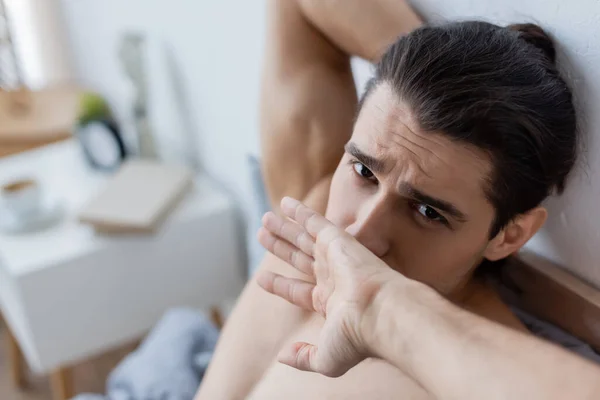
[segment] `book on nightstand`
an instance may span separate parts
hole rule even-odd
[[[104,188],[83,207],[78,216],[80,222],[90,224],[100,233],[154,233],[160,225],[193,185],[193,174],[191,170],[185,167],[177,165],[166,165],[156,161],[136,159],[126,161],[115,175],[109,180]]]

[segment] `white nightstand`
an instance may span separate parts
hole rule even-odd
[[[0,235],[0,307],[31,369],[38,373],[59,371],[56,386],[57,393],[65,392],[64,367],[146,333],[166,310],[175,306],[209,307],[236,298],[244,284],[244,269],[233,201],[206,178],[199,177],[195,186],[154,236],[98,236],[91,228],[76,221],[75,213],[101,186],[106,178],[105,174],[93,171],[87,165],[76,141],[70,140],[0,160],[0,183],[18,175],[35,175],[52,194],[65,200],[67,212],[64,220],[54,227],[37,233],[17,235]]]

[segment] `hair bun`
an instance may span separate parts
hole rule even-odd
[[[544,52],[544,53],[552,63],[555,63],[556,56],[556,52],[553,41],[545,31],[538,25],[530,23],[524,24],[514,24],[507,27],[509,29],[520,33],[520,38],[533,45]]]

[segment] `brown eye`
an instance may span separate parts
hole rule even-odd
[[[363,164],[359,162],[354,162],[353,167],[356,173],[361,177],[370,180],[374,180],[375,178],[373,173]]]
[[[439,213],[431,207],[425,204],[415,204],[415,208],[418,213],[429,222],[439,222],[447,224],[447,220]]]

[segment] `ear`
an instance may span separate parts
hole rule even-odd
[[[547,218],[547,210],[543,207],[537,207],[525,213],[520,215],[513,220],[490,241],[483,254],[485,258],[491,261],[496,261],[506,257],[513,253],[517,252],[543,225]]]

